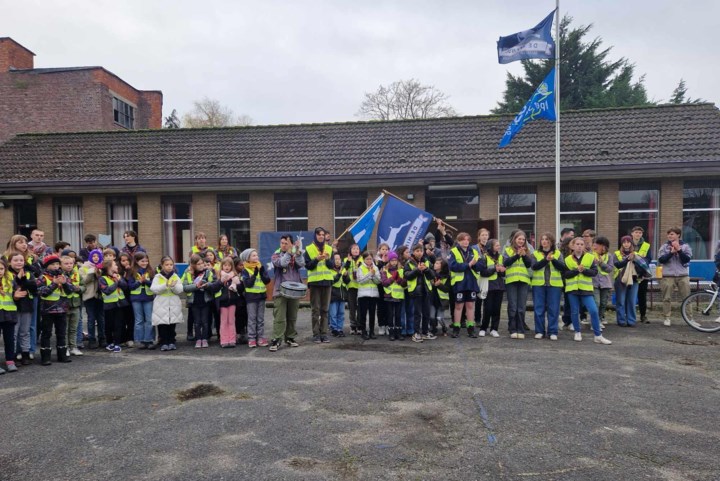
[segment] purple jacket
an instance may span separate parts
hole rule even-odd
[[[663,267],[662,273],[663,277],[680,277],[689,275],[689,264],[692,257],[692,251],[689,245],[679,240],[681,251],[672,254],[670,241],[668,241],[660,247],[658,254],[658,261]]]

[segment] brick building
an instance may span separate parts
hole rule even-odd
[[[162,122],[162,93],[158,91],[144,91],[136,89],[109,71],[100,66],[57,68],[34,68],[34,53],[10,38],[4,37],[0,39],[0,143],[7,141],[15,134],[31,132],[69,132],[138,129],[160,129]]]
[[[212,244],[220,232],[228,233],[236,247],[257,246],[259,231],[303,231],[321,224],[339,234],[384,188],[473,235],[480,222],[493,226],[493,236],[506,237],[511,229],[521,227],[533,238],[545,231],[555,232],[554,123],[544,122],[529,123],[506,150],[496,147],[511,117],[494,115],[427,120],[192,129],[19,135],[0,147],[0,167],[5,175],[0,191],[0,239],[36,225],[45,230],[48,241],[64,239],[78,246],[83,233],[111,233],[115,244],[122,245],[121,231],[131,228],[138,231],[140,240],[155,261],[164,253],[183,259],[197,230],[207,232]],[[682,225],[698,259],[710,258],[720,237],[720,114],[712,103],[564,112],[562,119],[561,224],[594,229],[610,238],[612,245],[634,225],[644,226],[654,251],[669,226]]]

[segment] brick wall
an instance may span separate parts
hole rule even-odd
[[[6,240],[9,240],[11,236],[15,234],[14,208],[11,201],[2,201],[6,207],[0,208],[0,243],[0,252],[4,252]]]
[[[104,69],[96,69],[92,71],[92,80],[101,86],[103,94],[102,114],[103,124],[103,129],[109,130],[121,127],[114,122],[112,102],[113,93],[136,107],[135,116],[135,129],[158,129],[162,127],[162,93],[158,91],[140,91]]]
[[[556,224],[555,185],[554,181],[537,184],[536,213],[536,231],[535,236],[537,245],[541,235],[547,231],[556,236]]]
[[[333,236],[337,236],[341,232],[335,232],[334,223],[334,210],[333,191],[330,189],[324,189],[320,190],[314,190],[308,191],[308,229],[313,231],[316,227],[320,226],[331,231]]]
[[[55,239],[55,228],[54,221],[53,202],[51,196],[37,196],[36,200],[37,214],[37,224],[39,229],[44,231],[45,235],[45,240],[47,244],[51,245],[58,239]]]
[[[598,235],[607,237],[610,243],[611,250],[619,245],[618,233],[619,227],[619,216],[618,212],[619,206],[619,185],[617,181],[603,181],[598,183],[596,218],[597,229]]]
[[[34,62],[34,54],[20,44],[9,38],[0,39],[0,72],[7,72],[10,68],[21,69],[32,69]]]
[[[194,192],[192,196],[193,226],[193,240],[195,235],[199,232],[205,232],[208,245],[215,246],[218,238],[218,224],[217,201],[217,194],[211,191],[207,192]]]
[[[660,214],[659,237],[659,241],[665,241],[665,232],[672,227],[682,227],[683,183],[683,179],[666,179],[661,182],[660,199]]]
[[[82,197],[83,221],[83,235],[90,233],[97,235],[101,233],[104,234],[111,234],[107,217],[107,209],[105,196],[94,194],[87,194]],[[120,244],[121,240],[116,239],[115,242]]]
[[[491,185],[481,184],[479,191],[479,213],[480,219],[485,220],[493,219],[497,221],[498,217],[498,201],[499,189],[498,185]],[[490,236],[495,237],[499,234],[493,231]]]
[[[161,257],[165,254],[163,251],[161,202],[161,198],[160,194],[152,193],[137,194],[138,222],[138,235],[140,244],[147,250],[149,258],[153,264],[159,263]]]
[[[276,226],[275,219],[274,192],[270,191],[253,191],[249,193],[250,205],[250,215],[251,245],[255,246],[259,245],[259,233],[263,231],[275,231]]]

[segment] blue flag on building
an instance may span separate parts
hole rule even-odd
[[[555,103],[555,69],[553,68],[538,87],[520,112],[510,124],[507,128],[505,133],[499,145],[499,148],[506,147],[527,122],[538,119],[556,120]]]
[[[555,10],[553,10],[548,16],[532,29],[519,32],[504,37],[500,37],[497,43],[498,59],[500,64],[504,64],[523,59],[550,59],[555,57],[555,44],[551,36],[551,32]]]
[[[432,215],[418,208],[404,202],[394,197],[390,196],[387,201],[381,217],[379,223],[377,234],[377,244],[385,243],[389,245],[392,251],[403,244],[410,248],[422,239],[433,217]]]
[[[380,195],[371,205],[348,229],[354,240],[359,246],[361,251],[365,249],[377,222],[382,203],[385,195],[381,193]]]

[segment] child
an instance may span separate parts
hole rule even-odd
[[[385,292],[382,283],[377,285],[378,293],[377,312],[378,330],[378,334],[382,336],[388,334],[387,326],[388,324],[386,319]],[[375,258],[375,263],[379,271],[382,271],[386,264],[387,260],[387,254],[389,251],[389,246],[385,243],[381,243],[378,247],[378,251]]]
[[[258,346],[263,347],[269,346],[264,334],[264,320],[266,297],[266,285],[271,281],[264,267],[259,261],[259,257],[256,250],[250,248],[243,251],[240,257],[244,263],[244,269],[242,275],[242,280],[245,287],[245,296],[248,314],[248,347],[253,348]]]
[[[616,269],[615,276],[616,308],[616,312],[617,324],[622,327],[635,327],[636,323],[636,302],[639,286],[639,282],[647,272],[647,265],[644,258],[636,253],[634,245],[631,236],[625,236],[621,238],[621,247],[613,254],[613,264]]]
[[[524,339],[526,327],[525,318],[527,300],[531,279],[532,254],[529,249],[525,232],[518,229],[512,236],[503,254],[503,263],[506,268],[505,284],[507,295],[507,306],[510,337],[514,339]]]
[[[568,295],[571,309],[571,318],[575,332],[574,341],[582,341],[580,322],[580,306],[584,305],[587,309],[591,319],[592,327],[595,335],[594,342],[600,344],[608,345],[613,343],[602,336],[597,307],[594,301],[592,278],[598,274],[597,267],[594,259],[594,255],[586,252],[584,240],[578,237],[570,241],[571,255],[565,258],[566,270],[563,274],[565,281],[565,291]]]
[[[237,292],[235,316],[235,325],[237,336],[237,342],[243,344],[247,342],[247,335],[248,317],[247,306],[245,296],[245,286],[241,281],[237,286]],[[244,270],[244,263],[238,256],[234,262],[235,270],[238,274],[238,278],[242,280],[242,273]]]
[[[88,253],[88,261],[84,263],[80,269],[81,282],[85,287],[85,291],[82,297],[86,312],[88,336],[88,349],[94,349],[101,348],[106,346],[105,326],[103,304],[98,286],[98,280],[101,275],[103,256],[102,251],[98,249],[94,249]]]
[[[133,307],[130,301],[131,298],[129,284],[131,280],[134,258],[129,254],[125,252],[121,252],[118,256],[118,273],[126,282],[121,286],[125,298],[125,302],[120,311],[120,315],[122,330],[121,332],[122,344],[130,348],[134,347],[135,318]]]
[[[430,298],[432,286],[432,281],[434,277],[434,271],[430,267],[430,263],[425,256],[423,244],[419,243],[413,247],[411,256],[406,262],[404,268],[404,276],[407,281],[407,291],[409,298],[413,305],[413,327],[414,333],[412,337],[412,342],[421,342],[436,339],[436,336],[429,332],[429,317]]]
[[[220,322],[219,304],[213,302],[210,306],[210,319],[213,321],[209,323],[208,332],[208,339],[213,336],[213,327],[219,338]],[[204,257],[206,266],[213,271],[215,278],[219,280],[221,267],[215,251],[208,249],[205,253]]]
[[[475,322],[476,326],[481,324],[483,309],[487,295],[489,281],[487,277],[480,276],[478,280],[479,290],[475,305]],[[490,231],[485,228],[480,228],[478,231],[478,242],[473,248],[477,250],[481,260],[485,256],[486,250],[486,245],[490,237]]]
[[[614,271],[614,266],[609,260],[609,240],[605,237],[599,236],[594,239],[593,250],[599,270],[598,275],[593,278],[594,293],[595,301],[599,308],[600,321],[602,326],[606,326],[605,317],[608,301],[610,298],[613,287]]]
[[[221,263],[220,281],[222,285],[219,298],[218,298],[220,317],[220,326],[219,330],[220,344],[221,348],[235,348],[237,333],[235,323],[235,317],[237,290],[240,280],[235,269],[233,257],[224,257]]]
[[[405,296],[404,289],[406,282],[403,276],[403,270],[399,265],[397,253],[392,251],[387,254],[387,263],[385,267],[381,272],[381,281],[385,291],[386,311],[388,324],[389,336],[390,341],[401,340],[405,339],[401,332],[401,315],[402,305]]]
[[[406,289],[405,290],[401,310],[401,314],[402,336],[413,336],[415,332],[414,327],[414,304]],[[405,265],[411,256],[411,251],[405,246],[399,246],[396,250],[398,257],[399,266],[405,273]],[[405,278],[405,274],[403,274],[403,278]]]
[[[229,244],[228,236],[224,234],[221,234],[218,239],[217,255],[219,260],[223,260],[228,257],[234,259],[238,257],[237,249]]]
[[[344,320],[345,302],[347,299],[347,286],[350,281],[350,278],[346,270],[343,266],[341,255],[336,252],[333,257],[334,262],[333,275],[333,282],[331,294],[331,299],[329,313],[331,334],[336,337],[345,337],[344,330]]]
[[[460,332],[461,320],[464,306],[467,323],[468,337],[477,338],[474,327],[474,314],[475,302],[479,291],[478,276],[479,267],[478,263],[479,257],[478,252],[470,247],[470,234],[461,231],[457,236],[455,246],[450,250],[449,267],[451,274],[451,281],[455,302],[453,317],[453,328],[452,337],[457,338]]]
[[[488,329],[490,329],[490,335],[496,338],[500,337],[498,331],[499,326],[501,309],[505,287],[505,268],[500,250],[501,248],[500,242],[496,239],[490,239],[486,244],[485,254],[480,260],[480,274],[484,277],[488,278],[488,289],[479,336],[484,337]]]
[[[160,351],[166,351],[176,350],[176,324],[183,322],[182,305],[179,295],[183,292],[183,285],[175,270],[175,264],[171,257],[166,256],[161,259],[160,272],[153,277],[150,289],[155,294],[153,302],[152,317],[152,324],[158,328],[158,342],[161,346]]]
[[[67,318],[67,329],[68,355],[81,356],[84,354],[78,349],[77,342],[77,337],[78,326],[80,319],[81,296],[85,289],[82,284],[79,271],[76,266],[74,257],[69,255],[63,255],[60,259],[63,273],[78,290],[66,295],[68,304]]]
[[[444,318],[445,312],[449,305],[449,293],[451,289],[449,268],[446,260],[440,258],[435,260],[433,267],[435,277],[432,281],[432,299],[430,307],[431,332],[434,336],[438,334],[438,326],[441,326],[442,336],[447,336],[447,327]]]
[[[360,248],[358,244],[352,244],[348,255],[343,266],[350,277],[350,281],[347,287],[349,317],[350,323],[350,335],[359,335],[361,332],[361,323],[357,320],[358,308],[358,294],[359,284],[356,277],[357,270],[363,263],[361,256]]]
[[[209,348],[208,344],[210,313],[210,305],[214,303],[215,298],[214,293],[218,292],[221,288],[220,280],[215,278],[213,270],[207,267],[203,258],[200,255],[192,254],[188,268],[189,275],[183,277],[183,286],[184,292],[188,293],[188,303],[193,316],[194,328],[194,332],[196,337],[195,348]]]
[[[187,323],[186,322],[187,335],[186,340],[189,342],[196,342],[197,338],[195,337],[194,326],[194,321],[193,312],[191,308],[192,296],[190,295],[186,295]],[[191,284],[193,280],[192,272],[188,265],[181,277],[181,281],[183,286]]]
[[[67,354],[67,346],[66,342],[67,328],[66,316],[67,310],[67,299],[61,293],[70,294],[78,290],[62,272],[59,256],[53,254],[46,256],[43,260],[44,272],[38,280],[38,294],[41,300],[40,306],[41,318],[41,364],[46,366],[51,364],[51,351],[50,342],[53,328],[55,329],[58,363],[72,362]]]
[[[127,306],[128,302],[125,296],[124,289],[128,283],[119,273],[118,265],[114,260],[106,258],[103,262],[101,271],[101,275],[98,279],[98,288],[101,292],[105,318],[106,335],[109,343],[106,347],[108,351],[116,353],[121,352],[121,345],[124,325],[122,317],[122,308]]]
[[[373,261],[373,257],[371,253],[366,251],[361,257],[363,262],[356,270],[355,275],[358,285],[358,300],[359,314],[358,323],[361,328],[362,338],[365,340],[372,339],[376,339],[375,332],[375,314],[378,292],[376,286],[381,283],[380,273]]]
[[[14,277],[13,281],[14,291],[13,295],[17,308],[17,313],[18,320],[15,325],[14,334],[16,346],[16,356],[19,351],[22,365],[30,365],[30,326],[34,310],[34,302],[37,292],[37,285],[36,278],[33,272],[26,263],[25,255],[20,252],[8,253],[9,265],[9,271]]]
[[[0,328],[4,343],[5,358],[6,368],[8,372],[17,372],[18,368],[15,364],[15,327],[17,323],[17,307],[14,299],[13,278],[13,274],[9,271],[8,266],[4,258],[0,260]],[[0,374],[4,374],[6,371],[0,368]]]
[[[151,288],[155,272],[150,266],[149,256],[144,252],[137,252],[134,256],[134,262],[127,278],[130,299],[134,315],[134,329],[133,334],[134,342],[138,344],[140,349],[146,349],[153,350],[157,347],[154,343],[154,331],[152,321],[152,316],[154,301],[154,294]]]
[[[531,283],[532,287],[535,327],[535,339],[541,339],[547,336],[553,341],[557,341],[560,303],[563,289],[562,273],[565,268],[560,251],[556,249],[554,236],[550,232],[542,234],[540,242],[540,248],[533,252],[532,278]]]

